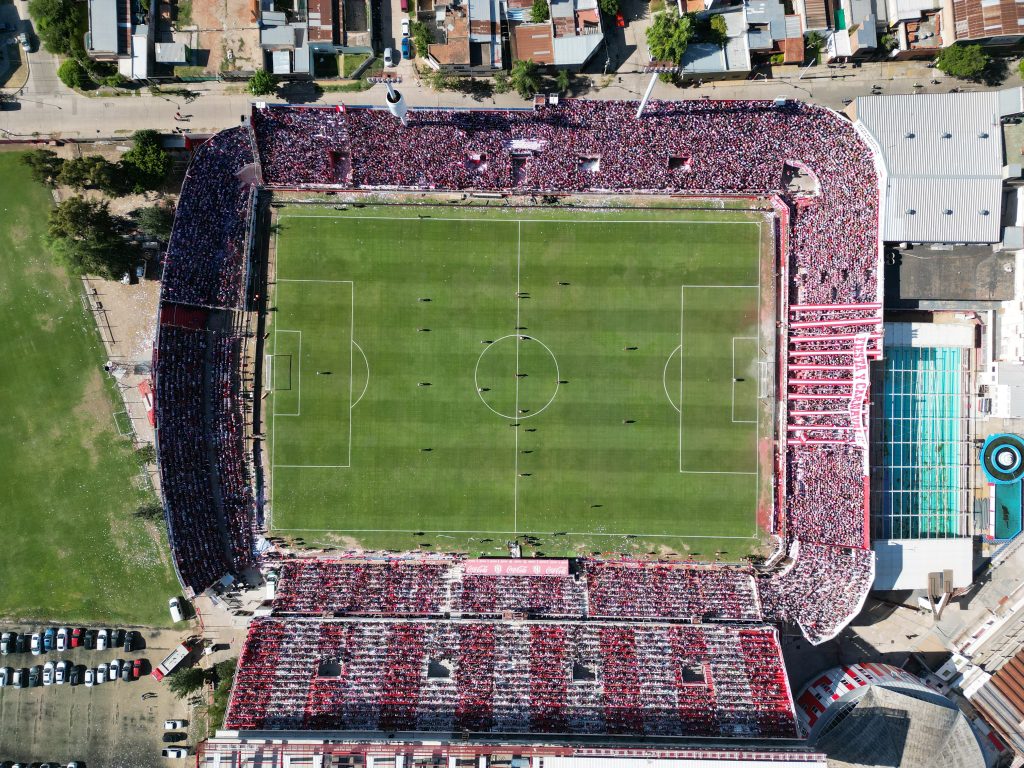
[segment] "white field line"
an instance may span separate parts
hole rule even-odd
[[[274,403],[274,415],[284,417],[297,417],[301,416],[301,366],[302,332],[299,330],[287,329],[275,329],[275,353],[277,342],[277,333],[297,333],[299,337],[298,353],[294,361],[297,384],[296,388],[297,392],[297,405],[296,412],[292,413],[284,413],[278,412],[276,404],[276,397]],[[271,386],[273,389],[273,381],[271,381]]]
[[[475,530],[443,530],[411,529],[349,529],[280,527],[273,530],[278,531],[316,532],[331,533],[417,533],[421,532],[431,534],[482,534],[489,535],[518,534],[518,531]],[[751,540],[757,538],[756,534],[749,536],[726,536],[632,533],[628,532],[618,533],[602,533],[567,531],[564,535],[581,536],[624,537],[629,536],[652,538],[685,539],[718,539]],[[536,531],[542,535],[553,535],[553,532]]]
[[[536,219],[489,219],[485,217],[457,217],[441,216],[437,217],[399,216],[328,215],[306,214],[291,214],[280,217],[282,221],[287,218],[306,219],[329,219],[338,221],[347,220],[412,221],[423,223],[453,221],[465,221],[487,223],[498,222],[543,223],[566,223],[576,225],[588,223],[586,220],[548,218]],[[746,225],[757,226],[760,232],[761,221],[719,221],[695,219],[674,219],[670,220],[652,219],[614,219],[600,220],[596,219],[589,223],[601,224],[650,224],[683,225],[701,224],[714,225]]]
[[[519,399],[520,381],[519,377],[520,353],[521,299],[520,295],[521,289],[521,222],[517,223],[517,263],[516,286],[516,304],[515,343],[516,356],[515,373],[515,403],[513,417],[518,420],[519,412]],[[515,449],[514,464],[514,529],[518,530],[518,489],[519,467],[519,428],[514,426],[514,445]]]

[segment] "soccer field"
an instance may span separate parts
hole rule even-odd
[[[373,206],[345,211],[297,206],[280,210],[273,246],[272,298],[264,360],[273,531],[314,541],[402,549],[420,546],[496,551],[517,534],[535,534],[544,554],[638,549],[741,556],[756,548],[758,495],[770,484],[758,468],[759,421],[766,429],[771,395],[761,351],[772,346],[758,335],[768,311],[762,293],[762,218],[745,212],[639,209],[608,211]]]

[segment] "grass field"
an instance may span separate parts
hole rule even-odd
[[[128,444],[117,437],[112,416],[113,389],[102,375],[103,352],[91,320],[78,297],[78,284],[55,266],[43,243],[50,194],[29,179],[16,153],[2,153],[0,161],[0,297],[0,312],[5,318],[5,333],[0,336],[0,390],[4,414],[0,422],[0,527],[3,549],[0,559],[0,615],[13,619],[43,619],[80,622],[96,621],[167,625],[166,598],[179,590],[169,563],[166,539],[155,526],[138,522],[130,513],[145,496],[132,483],[139,470]]]
[[[344,212],[326,208],[294,207],[281,211],[275,241],[275,269],[266,363],[273,530],[311,542],[358,543],[371,547],[497,550],[517,534],[535,534],[546,554],[633,549],[743,555],[757,547],[759,383],[760,219],[746,213],[653,210],[577,211],[369,207]]]

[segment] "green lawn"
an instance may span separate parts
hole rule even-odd
[[[0,339],[0,390],[3,408],[0,430],[0,525],[4,549],[0,558],[0,615],[7,618],[81,622],[96,621],[167,625],[166,599],[179,591],[169,563],[166,539],[156,526],[140,523],[130,513],[145,496],[132,482],[139,470],[128,444],[117,437],[113,420],[113,389],[102,373],[103,353],[92,321],[79,300],[78,283],[55,266],[43,243],[47,210],[52,206],[49,191],[31,181],[15,153],[2,153],[0,163],[0,308],[6,328]]]
[[[270,437],[272,518],[275,531],[311,542],[359,543],[370,547],[497,550],[517,534],[535,534],[545,554],[615,550],[686,551],[708,555],[724,549],[732,560],[756,548],[758,393],[759,223],[751,214],[647,209],[598,212],[371,207],[343,212],[325,208],[283,209],[276,240],[276,275],[267,349],[273,393],[266,401]]]

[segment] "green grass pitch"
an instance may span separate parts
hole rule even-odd
[[[5,332],[0,337],[0,390],[4,416],[0,423],[0,530],[3,534],[3,551],[0,557],[0,616],[10,619],[86,623],[98,621],[168,626],[166,599],[180,590],[172,570],[166,536],[158,525],[137,520],[131,513],[139,503],[151,497],[133,484],[140,468],[127,441],[117,436],[113,416],[117,396],[112,381],[101,373],[105,357],[91,316],[82,307],[79,282],[56,266],[43,241],[51,199],[49,190],[31,181],[18,153],[0,154],[0,310],[5,318]]]
[[[756,509],[762,482],[757,453],[760,394],[761,219],[749,213],[643,209],[587,211],[374,206],[345,211],[297,206],[281,210],[277,223],[265,371],[273,531],[315,542],[402,549],[419,546],[487,552],[500,550],[517,534],[535,534],[544,554],[636,549],[742,556],[757,547]]]

